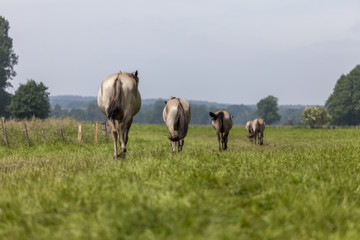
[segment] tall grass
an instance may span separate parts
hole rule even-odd
[[[256,146],[248,141],[244,127],[236,127],[230,131],[228,151],[219,153],[215,131],[209,126],[191,126],[185,141],[183,152],[172,155],[166,127],[161,125],[133,125],[130,132],[126,159],[112,160],[112,141],[100,134],[98,144],[93,143],[93,124],[85,124],[83,128],[88,130],[82,143],[77,143],[77,122],[70,120],[62,121],[48,120],[43,122],[36,120],[27,124],[32,145],[27,148],[19,126],[14,122],[8,122],[10,148],[0,146],[0,239],[358,239],[360,235],[360,178],[359,171],[360,143],[360,129],[317,129],[267,128],[265,132],[264,146]],[[38,132],[45,127],[50,142],[44,144]],[[67,141],[61,142],[57,130],[61,126],[64,130]]]

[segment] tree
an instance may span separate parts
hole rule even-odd
[[[302,115],[302,120],[305,124],[309,124],[311,128],[318,128],[329,122],[331,120],[331,116],[328,113],[324,107],[308,107],[304,109]]]
[[[11,116],[10,115],[10,114],[7,107],[8,107],[11,101],[11,94],[7,92],[4,90],[0,89],[0,116],[7,117]]]
[[[275,97],[270,95],[270,96],[267,97],[261,100],[257,103],[257,109],[256,113],[261,117],[264,118],[265,122],[269,124],[275,123],[279,121],[281,117],[278,113],[278,102],[277,104],[278,99]]]
[[[16,72],[14,70],[14,65],[16,65],[18,61],[18,56],[14,53],[12,39],[8,36],[9,28],[10,30],[9,22],[4,18],[0,15],[0,115],[5,116],[7,111],[6,108],[10,102],[10,94],[4,90],[11,85],[8,81],[12,79],[12,78],[16,76]]]
[[[21,119],[26,118],[30,118],[33,116],[40,118],[47,118],[49,114],[50,110],[49,96],[49,92],[45,91],[48,89],[41,81],[38,85],[34,80],[28,80],[27,84],[20,84],[19,88],[15,92],[11,99],[11,103],[9,107],[11,114],[17,118]]]
[[[359,124],[360,120],[360,65],[357,65],[350,73],[346,75],[342,75],[337,81],[332,94],[328,98],[325,105],[329,112],[332,117],[332,123],[338,125],[354,125]]]

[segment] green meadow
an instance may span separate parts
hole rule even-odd
[[[263,146],[256,146],[247,140],[244,126],[235,126],[230,132],[228,150],[220,153],[215,132],[211,126],[190,126],[182,153],[172,154],[166,125],[132,125],[130,132],[126,159],[112,159],[112,140],[99,132],[98,143],[94,144],[94,128],[91,122],[83,125],[83,142],[77,142],[77,122],[70,120],[27,121],[31,147],[27,146],[21,130],[22,122],[7,122],[9,148],[4,146],[1,132],[0,161],[0,239],[242,239],[360,239],[360,130],[355,128],[333,129],[317,129],[274,127],[266,127]],[[65,142],[58,137],[59,127],[64,130]],[[42,141],[40,129],[45,129],[47,144]]]

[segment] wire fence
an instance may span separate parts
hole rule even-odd
[[[81,143],[91,143],[96,144],[109,141],[111,134],[110,135],[111,130],[107,122],[98,122],[88,123],[78,122],[72,119],[59,120],[55,119],[45,120],[36,119],[19,121],[8,121],[3,117],[1,117],[1,122],[3,142],[4,147],[19,146],[23,145],[28,147],[42,143],[45,144],[58,142]]]

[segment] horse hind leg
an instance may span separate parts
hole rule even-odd
[[[132,115],[125,113],[123,118],[121,122],[120,122],[118,126],[119,134],[119,142],[121,149],[120,153],[119,153],[118,157],[125,157],[126,153],[126,147],[128,140],[128,136],[129,132],[133,119]]]
[[[228,138],[229,133],[227,131],[224,136],[224,150],[227,150],[227,146]]]
[[[175,153],[176,151],[176,142],[175,141],[171,141],[172,153]]]
[[[108,120],[109,126],[111,127],[111,131],[113,140],[114,150],[114,154],[113,158],[117,158],[117,133],[118,135],[117,130],[115,126],[115,122],[113,120],[109,119]]]
[[[168,130],[171,137],[172,138],[176,137],[175,136],[175,131],[173,127],[172,126],[167,124]],[[172,153],[175,153],[176,149],[176,142],[174,141],[169,140],[171,141]]]
[[[219,152],[221,152],[222,151],[221,140],[220,134],[221,133],[217,132],[218,141],[219,147]]]
[[[221,132],[221,142],[222,150],[226,150],[225,143],[225,136],[224,132]]]
[[[133,118],[131,118],[131,119],[127,124],[125,127],[124,135],[125,147],[127,144],[128,140],[128,136],[132,122],[133,122]]]
[[[184,144],[184,139],[180,139],[182,140],[179,140],[178,145],[178,152],[181,152]]]
[[[119,123],[118,129],[119,133],[119,144],[121,149],[119,155],[117,156],[121,158],[125,157],[126,153],[126,145],[128,138],[127,140],[128,130],[127,124],[123,119],[123,122]]]

